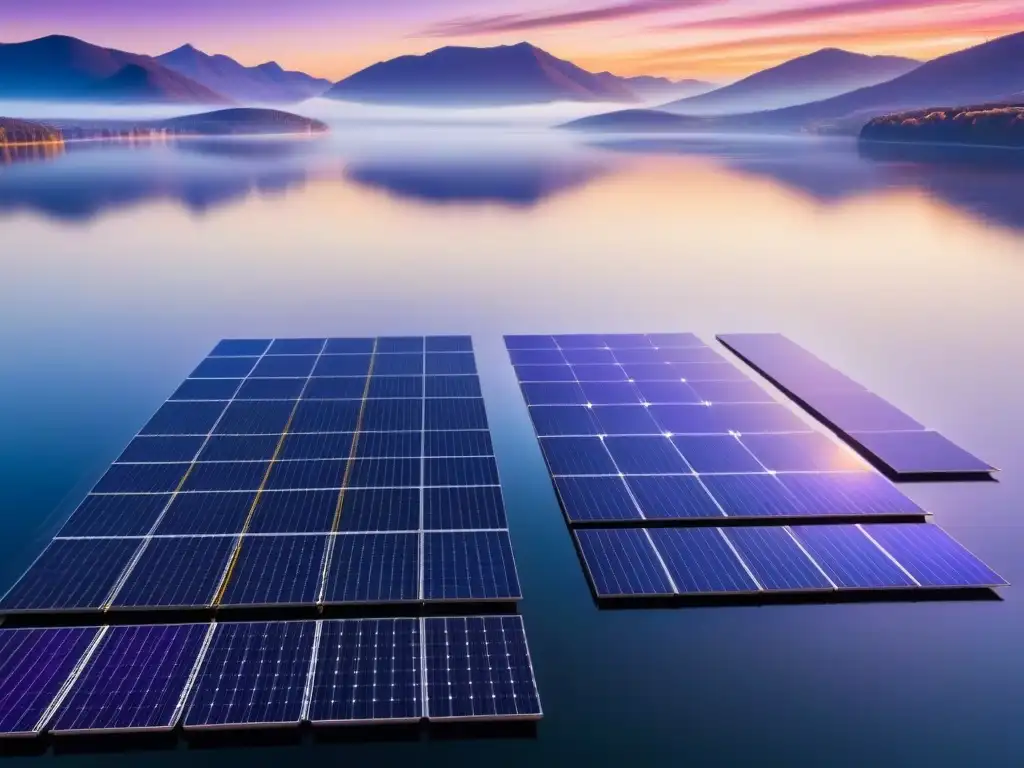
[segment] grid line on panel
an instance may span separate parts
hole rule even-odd
[[[239,379],[238,384],[224,408],[207,433],[177,486],[171,493],[163,509],[151,526],[140,545],[111,590],[101,607],[104,612],[108,611],[134,570],[166,515],[168,510],[182,491],[196,466],[199,458],[218,428],[221,421],[256,366],[266,355],[274,340],[272,340],[262,354],[260,354],[249,373]],[[143,425],[136,437],[145,429]]]
[[[36,730],[40,731],[45,728],[61,706],[69,693],[89,663],[110,627],[105,625],[100,627],[77,663],[53,700],[41,715],[36,725]]]
[[[330,533],[336,534],[339,530],[346,492],[354,469],[358,448],[359,440],[375,366],[378,355],[378,338],[374,338],[370,354],[370,360],[351,444],[335,508],[335,512],[332,520]],[[336,545],[336,537],[331,536],[328,540],[323,559],[319,592],[317,601],[321,606],[325,599],[331,559]]]
[[[424,486],[427,480],[426,475],[426,416],[427,400],[426,396],[427,344],[424,342],[421,411],[420,471],[419,506],[418,566],[418,598],[422,601],[424,597],[424,577],[425,569],[424,560],[425,538],[423,531],[425,527],[425,490]],[[424,700],[423,705],[424,716],[426,716],[426,704]],[[421,632],[421,649],[425,644]],[[424,691],[426,687],[424,683],[423,687]]]
[[[280,454],[302,399],[305,390],[308,386],[317,362],[322,356],[327,344],[326,338],[322,344],[308,376],[307,375],[298,399],[296,399],[288,418],[283,428],[265,472],[251,504],[239,536],[220,582],[213,601],[213,606],[219,606],[235,571],[245,539],[261,497],[267,485],[270,476],[275,466],[275,461]]]

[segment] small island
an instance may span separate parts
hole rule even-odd
[[[870,120],[860,131],[860,140],[868,142],[889,142],[966,145],[994,147],[1024,147],[1024,104],[991,104],[986,105],[959,107],[938,107],[884,115]]]
[[[9,147],[73,141],[107,139],[141,139],[198,136],[208,137],[223,136],[286,135],[318,134],[328,132],[328,126],[321,121],[278,110],[247,108],[233,108],[161,120],[141,121],[109,120],[55,120],[49,125],[0,117],[0,146]]]

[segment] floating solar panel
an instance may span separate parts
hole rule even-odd
[[[725,334],[718,337],[721,342],[885,472],[896,478],[919,476],[939,479],[943,477],[992,473],[995,468],[959,447],[937,432],[930,430],[889,403],[834,369],[811,353],[780,334]]]
[[[521,617],[514,616],[430,618],[424,619],[423,641],[426,667],[424,675],[427,713],[431,720],[538,719],[543,715]]]
[[[462,336],[361,339],[224,340],[160,408],[98,482],[47,549],[0,602],[0,613],[258,607],[343,603],[515,599],[519,596],[495,458],[470,339]]]
[[[313,649],[316,626],[315,622],[258,622],[254,623],[222,623],[215,625],[211,640],[191,690],[183,721],[185,729],[251,728],[296,725],[302,720],[304,697]]]
[[[48,729],[55,734],[142,731],[165,731],[174,728],[180,715],[191,674],[212,624],[187,625],[115,626],[106,628],[103,638],[58,708]]]
[[[312,679],[307,719],[315,725],[418,721],[423,715],[421,621],[413,618],[328,620],[321,622]]]
[[[99,632],[99,628],[33,628],[29,629],[0,629],[0,737],[31,737],[39,734],[45,725],[49,709],[90,648]]]
[[[785,524],[920,519],[928,514],[845,446],[810,428],[799,416],[690,334],[584,334],[565,336],[508,336],[506,344],[566,520],[575,530],[579,552],[598,598],[811,592],[829,593],[843,589],[919,588],[923,583],[907,582],[908,574],[856,527],[829,525],[808,534],[808,544]],[[800,374],[827,387],[834,403],[850,396],[850,383],[840,374],[818,374],[803,366]],[[886,421],[880,405],[863,403],[859,407],[873,425],[908,427],[907,422]],[[974,581],[998,583],[997,576],[975,572]],[[934,537],[937,551],[945,538],[929,532]],[[822,563],[810,555],[811,550],[820,552]],[[713,528],[665,528],[700,525]],[[956,582],[948,573],[940,581]]]
[[[1005,581],[937,526],[923,523],[899,524],[701,527],[697,528],[577,528],[575,534],[594,593],[598,599],[733,596],[768,594],[829,594],[848,591],[989,588],[1007,585]]]

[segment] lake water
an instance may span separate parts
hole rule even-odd
[[[288,763],[392,766],[667,765],[1020,765],[1024,751],[1024,518],[1022,360],[1024,353],[1024,154],[864,153],[848,140],[612,139],[588,142],[527,127],[516,129],[343,130],[318,140],[196,141],[172,145],[81,145],[52,157],[10,156],[0,173],[0,580],[12,583],[153,410],[221,337],[467,333],[474,335],[525,600],[521,604],[546,716],[534,737],[400,743],[346,743],[62,756],[71,765],[268,766]],[[595,607],[555,498],[500,339],[503,333],[671,331],[782,331],[917,417],[1003,469],[998,483],[916,484],[907,489],[941,524],[1013,583],[1000,600],[600,611]]]

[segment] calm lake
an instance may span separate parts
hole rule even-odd
[[[0,583],[12,583],[150,414],[221,337],[470,333],[474,336],[524,595],[522,606],[545,714],[534,737],[158,750],[59,756],[68,765],[235,766],[319,765],[444,766],[630,765],[1011,766],[1024,760],[1024,439],[1024,377],[1024,153],[864,152],[852,140],[583,139],[528,127],[508,129],[341,129],[321,140],[192,140],[172,145],[79,145],[51,158],[15,155],[0,171]],[[505,333],[685,331],[711,339],[717,331],[781,331],[1002,470],[997,483],[915,484],[906,490],[957,538],[1013,584],[999,600],[599,611],[595,606],[557,503],[500,338]],[[11,757],[11,764],[53,757]]]

